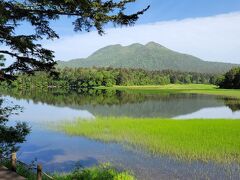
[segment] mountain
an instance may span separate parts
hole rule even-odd
[[[81,67],[102,67],[125,68],[139,68],[147,70],[164,70],[168,69],[178,71],[196,72],[205,73],[222,73],[227,71],[233,67],[238,65],[234,64],[204,61],[196,57],[189,55],[176,52],[169,49],[161,45],[154,42],[151,42],[145,45],[136,43],[128,46],[114,45],[108,46],[101,49],[86,58],[78,59],[71,60],[67,62],[61,61],[58,62],[58,67],[70,67],[74,68]]]

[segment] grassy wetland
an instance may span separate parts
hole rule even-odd
[[[84,136],[85,137],[106,142],[114,142],[132,146],[136,148],[141,149],[155,155],[162,155],[188,161],[197,160],[205,162],[214,162],[226,164],[231,163],[240,163],[240,121],[237,119],[233,120],[229,119],[183,119],[179,120],[163,118],[143,118],[121,117],[99,117],[92,121],[88,121],[83,119],[79,119],[71,123],[65,122],[58,123],[56,127],[58,130],[70,135]],[[106,89],[113,89],[122,90],[131,93],[156,94],[172,93],[181,94],[200,94],[221,96],[236,99],[240,98],[240,90],[222,90],[213,85],[194,84],[184,85],[177,85],[153,86],[130,86],[126,87],[122,86],[115,86]]]
[[[62,180],[214,180],[240,180],[240,45],[236,38],[240,36],[240,0],[224,1],[188,1],[134,0],[21,0],[0,0],[0,179],[19,179],[16,175],[22,175],[20,179],[39,180],[53,179]],[[79,34],[72,34],[71,30]]]
[[[76,135],[88,137],[96,140],[100,140],[106,142],[116,142],[131,145],[143,149],[156,155],[165,155],[178,158],[178,159],[187,160],[213,161],[223,163],[240,162],[240,150],[239,152],[240,144],[240,121],[236,120],[232,120],[216,119],[212,120],[202,119],[182,120],[178,120],[155,118],[147,118],[141,119],[137,118],[97,117],[96,120],[91,121],[81,120],[79,119],[72,123],[62,123],[57,125],[57,129],[71,135]]]
[[[232,89],[221,89],[214,85],[202,84],[172,84],[168,85],[148,86],[122,86],[104,87],[100,87],[97,89],[111,89],[122,90],[134,93],[174,93],[199,94],[212,95],[229,97],[236,98],[240,98],[240,90]]]
[[[112,177],[118,177],[126,179],[132,178],[132,174],[138,179],[174,179],[190,177],[192,179],[203,178],[215,179],[220,176],[224,179],[230,177],[239,177],[240,173],[240,98],[240,90],[222,90],[213,85],[191,84],[186,85],[176,84],[177,85],[154,86],[119,86],[82,90],[78,92],[74,91],[60,92],[56,91],[38,92],[22,92],[10,90],[6,92],[7,97],[11,101],[22,104],[26,110],[18,116],[18,120],[24,121],[28,116],[34,130],[30,135],[28,142],[21,147],[23,154],[21,158],[28,163],[33,157],[26,149],[31,148],[33,153],[39,158],[47,172],[51,173],[58,172],[67,172],[62,174],[61,179],[71,179],[84,176],[90,179],[97,174],[101,177],[106,173]],[[98,165],[109,162],[116,169],[112,175],[112,169],[105,169],[98,171]],[[86,167],[86,171],[74,171],[76,163]],[[40,136],[43,140],[39,141]]]

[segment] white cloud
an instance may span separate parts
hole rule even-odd
[[[187,53],[201,58],[205,60],[214,61],[223,61],[227,62],[240,63],[240,12],[233,13],[225,14],[209,17],[198,18],[151,23],[151,24],[137,25],[133,27],[115,28],[106,29],[106,33],[104,36],[100,36],[95,32],[80,34],[75,34],[72,36],[67,36],[48,44],[47,47],[53,49],[56,53],[56,59],[66,60],[83,57],[86,57],[98,49],[108,45],[117,44],[127,45],[138,42],[144,44],[150,41],[154,41],[163,45],[169,48],[183,53]]]

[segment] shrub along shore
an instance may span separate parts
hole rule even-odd
[[[117,170],[109,164],[105,163],[106,164],[100,164],[100,165],[89,168],[79,168],[71,172],[67,173],[55,173],[51,174],[51,178],[58,180],[71,180],[75,179],[86,180],[135,180],[135,178],[131,173],[127,171],[123,171],[121,172]],[[20,175],[28,179],[29,180],[33,180],[37,179],[36,174],[36,172],[32,169],[23,165],[24,164],[18,164],[17,167],[16,172]],[[11,167],[11,163],[12,162],[4,160],[6,161],[0,161],[0,164],[4,165],[10,169]],[[49,178],[44,175],[43,175],[42,179],[45,180],[49,180]]]

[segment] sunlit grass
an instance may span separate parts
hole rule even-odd
[[[127,90],[178,90],[195,89],[193,90],[202,89],[215,89],[218,87],[214,85],[204,84],[169,84],[167,85],[152,85],[134,86],[122,86],[104,87],[97,87],[97,89],[110,89]]]
[[[136,89],[140,89],[138,88],[145,89],[150,89],[148,90],[155,89],[215,89],[218,87],[214,85],[204,84],[169,84],[167,85],[158,85],[142,86],[115,86],[112,88],[119,88]]]
[[[120,118],[108,117],[103,118],[99,117],[94,121],[78,120],[72,123],[66,122],[62,122],[56,126],[57,129],[71,135],[77,135],[107,142],[115,142],[122,143],[136,147],[157,155],[165,155],[181,159],[190,160],[214,161],[223,163],[240,162],[240,120],[223,120],[219,119],[211,120],[175,120],[155,118],[138,119],[136,118]]]
[[[226,89],[211,89],[207,90],[187,90],[182,92],[184,93],[188,93],[201,94],[214,95],[223,96],[235,98],[240,98],[240,90]]]
[[[214,95],[230,97],[236,98],[240,98],[240,90],[232,89],[221,89],[214,85],[202,84],[171,84],[167,85],[149,86],[120,86],[108,87],[105,89],[110,89],[123,90],[134,93],[155,93],[159,94],[164,93],[188,93],[199,94]],[[101,87],[101,89],[104,89],[104,87]]]

